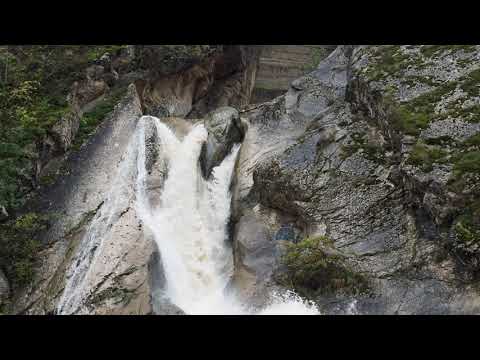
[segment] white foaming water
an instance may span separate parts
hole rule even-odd
[[[167,285],[166,292],[171,301],[188,314],[253,314],[235,298],[225,293],[226,286],[233,273],[233,257],[231,249],[226,242],[231,200],[230,188],[235,162],[240,146],[236,144],[221,164],[213,169],[211,179],[207,181],[202,178],[198,161],[203,143],[207,140],[208,133],[202,124],[195,125],[181,142],[167,126],[155,117],[144,117],[140,120],[142,129],[145,121],[154,121],[160,141],[161,150],[167,159],[169,166],[168,176],[165,182],[159,206],[154,208],[149,203],[146,194],[145,182],[147,172],[145,168],[145,147],[144,130],[139,131],[138,175],[137,182],[137,210],[142,220],[153,234],[161,255]],[[258,313],[266,315],[277,314],[319,314],[314,304],[307,303],[293,293],[288,292],[281,296],[273,295],[273,303]]]
[[[357,307],[357,300],[355,299],[351,302],[350,302],[347,308],[346,313],[348,315],[359,315],[359,313]]]
[[[299,296],[295,293],[291,291],[287,291],[282,294],[276,293],[272,294],[272,301],[270,305],[269,305],[258,313],[260,315],[317,315],[319,314],[318,310],[314,304],[310,302],[305,301]]]

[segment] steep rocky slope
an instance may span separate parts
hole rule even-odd
[[[287,93],[244,114],[251,124],[239,162],[234,236],[237,266],[236,281],[246,296],[257,298],[265,284],[278,283],[289,286],[318,301],[326,313],[356,311],[363,313],[466,313],[479,311],[477,287],[478,201],[478,88],[479,48],[475,46],[367,46],[363,47],[341,46],[308,75],[293,82]]]

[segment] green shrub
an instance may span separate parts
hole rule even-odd
[[[448,154],[441,149],[435,146],[429,146],[420,142],[415,144],[409,154],[409,157],[407,162],[421,168],[423,171],[428,172],[433,169],[433,164],[445,158]]]
[[[455,230],[459,239],[463,242],[467,244],[475,244],[479,242],[480,242],[480,231],[475,229],[471,226],[461,221],[458,221],[455,226]]]
[[[422,112],[414,112],[410,110],[407,106],[399,106],[392,109],[391,117],[392,125],[398,130],[408,135],[418,136],[423,129],[427,128],[430,120],[430,116],[426,113]]]
[[[472,151],[463,153],[458,156],[454,164],[454,172],[457,177],[462,175],[466,173],[480,174],[480,151]]]
[[[478,133],[470,137],[464,141],[464,145],[468,147],[471,146],[479,147],[480,145],[480,133]]]
[[[304,294],[313,293],[319,294],[323,293],[342,292],[358,294],[367,290],[367,282],[363,276],[351,270],[344,262],[344,256],[334,252],[333,244],[326,237],[319,237],[307,238],[296,244],[289,244],[281,262],[285,265],[286,271],[285,277],[281,281],[285,284],[293,288],[300,293]]]
[[[464,79],[463,83],[460,86],[462,90],[466,92],[471,96],[479,96],[480,94],[480,69],[476,69],[468,74]]]
[[[471,246],[477,245],[480,241],[480,202],[477,197],[477,199],[466,205],[464,209],[462,214],[457,218],[456,223],[454,229],[458,239],[461,241],[461,247],[466,247],[467,249]]]
[[[49,217],[35,213],[28,213],[21,216],[15,220],[11,220],[5,223],[0,224],[0,265],[5,271],[14,288],[27,284],[32,280],[34,273],[34,266],[36,256],[40,247],[38,236],[47,228]]]

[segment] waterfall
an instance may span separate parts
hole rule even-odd
[[[90,280],[91,271],[100,256],[104,238],[108,233],[122,211],[134,197],[136,213],[145,227],[151,232],[161,255],[166,282],[165,292],[170,301],[188,314],[319,314],[316,308],[293,293],[273,294],[271,303],[262,310],[254,311],[225,291],[234,271],[232,248],[227,241],[227,227],[230,217],[231,194],[230,189],[236,159],[241,145],[236,144],[222,162],[212,170],[211,176],[207,181],[202,176],[199,160],[202,147],[209,135],[202,123],[193,125],[188,133],[180,140],[165,123],[152,116],[143,116],[139,121],[135,132],[119,167],[119,172],[105,201],[91,222],[79,245],[79,249],[67,272],[65,289],[57,306],[57,314],[89,313],[83,308],[92,292]],[[153,123],[159,140],[155,145],[168,165],[168,173],[158,202],[154,206],[149,199],[147,183],[146,125]]]
[[[233,273],[233,252],[227,241],[227,226],[230,216],[231,195],[230,190],[234,167],[240,144],[236,144],[229,155],[218,166],[213,169],[211,178],[207,181],[202,177],[199,162],[199,158],[202,146],[207,139],[208,134],[202,123],[194,126],[181,142],[166,124],[153,117],[144,117],[142,121],[154,120],[162,151],[169,164],[168,176],[165,182],[159,205],[155,208],[149,204],[145,187],[146,174],[144,150],[140,150],[138,158],[137,209],[144,223],[153,234],[161,255],[167,284],[166,293],[172,302],[188,314],[251,314],[247,306],[242,304],[235,298],[225,292],[227,284]],[[318,310],[292,293],[286,293],[282,295],[273,295],[273,303],[257,314],[315,314]],[[139,136],[144,138],[144,134],[139,131]]]

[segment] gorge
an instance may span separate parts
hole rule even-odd
[[[5,184],[1,186],[0,301],[3,313],[65,315],[279,314],[300,315],[333,314],[473,314],[479,312],[479,161],[480,47],[476,45],[310,45],[286,46],[130,45],[105,49],[72,47],[46,49],[57,56],[60,64],[69,64],[79,50],[86,62],[70,65],[81,70],[60,96],[68,102],[61,112],[56,111],[31,143],[20,145],[31,154],[18,174],[31,174],[16,190],[25,201],[16,206]],[[14,99],[34,120],[46,115],[34,108],[35,102]],[[28,49],[14,47],[4,50],[20,65]],[[11,162],[13,145],[0,147],[4,167]],[[17,126],[13,121],[2,129],[2,144],[14,143],[7,130]],[[5,84],[26,93],[34,83]],[[51,98],[59,86],[53,87],[39,99]],[[3,172],[2,185],[13,180]],[[18,126],[21,130],[31,123],[24,119]]]

